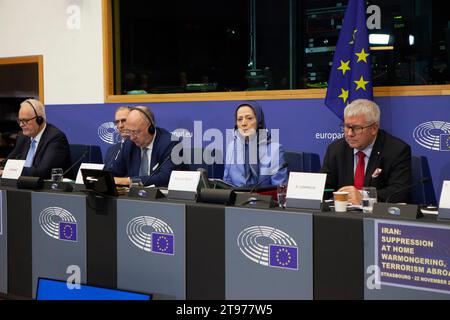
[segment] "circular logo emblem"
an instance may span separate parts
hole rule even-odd
[[[172,228],[168,224],[161,220],[154,217],[146,216],[140,216],[132,219],[127,225],[126,230],[129,240],[140,249],[149,252],[168,254],[174,254],[174,237]]]
[[[290,264],[292,262],[289,250],[298,246],[294,239],[284,232],[276,228],[265,226],[254,226],[244,229],[238,236],[237,243],[241,252],[249,259],[254,262],[264,266],[275,266],[271,261],[271,257],[270,246],[279,246],[280,248],[276,253],[274,258],[279,260],[279,266],[282,267],[286,264]],[[280,255],[286,256],[284,262],[280,260]]]
[[[39,218],[39,223],[43,231],[49,236],[56,239],[61,240],[73,240],[75,237],[76,228],[73,226],[76,225],[76,219],[71,213],[64,209],[59,207],[49,207],[40,212]]]
[[[111,144],[115,144],[121,141],[121,136],[113,122],[106,122],[99,126],[98,130],[98,134],[101,140],[106,143]]]
[[[438,151],[447,150],[446,146],[440,144],[445,144],[444,139],[442,139],[443,135],[447,135],[450,134],[450,123],[441,121],[429,121],[431,122],[426,122],[419,125],[414,129],[413,136],[416,142],[420,145],[428,149]]]

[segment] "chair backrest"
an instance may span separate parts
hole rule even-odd
[[[80,166],[82,162],[91,163],[103,163],[102,153],[99,145],[95,145],[75,144],[70,144],[71,162],[72,166],[75,162],[76,163],[67,175],[67,177],[71,179],[75,179],[78,172]]]
[[[198,148],[192,148],[188,149],[186,148],[184,152],[184,162],[187,166],[187,170],[195,171],[199,168],[203,168],[207,170],[208,174],[208,178],[222,179],[224,171],[223,156],[223,151],[215,149],[212,152],[212,157],[216,157],[222,160],[221,163],[217,163],[209,164],[205,163],[205,160],[203,156],[204,149]],[[199,159],[201,154],[201,161],[196,161],[195,155],[197,155]]]
[[[288,173],[293,172],[308,172],[315,173],[320,172],[320,158],[318,154],[314,153],[303,152],[285,151],[285,159],[288,163]]]
[[[423,156],[412,156],[412,183],[414,186],[411,191],[412,197],[412,201],[414,204],[425,205],[436,205],[437,203],[433,184],[432,182],[430,170],[428,162],[427,157]],[[420,183],[421,178],[429,178],[429,182],[425,183]]]

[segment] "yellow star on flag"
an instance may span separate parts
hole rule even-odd
[[[343,100],[345,104],[347,100],[349,95],[349,91],[342,88],[341,89],[341,93],[342,91],[341,95],[338,96],[338,97],[343,99]]]
[[[342,70],[344,76],[346,72],[347,71],[351,70],[351,68],[349,66],[350,60],[349,60],[346,62],[345,62],[341,60],[341,64],[340,67],[336,68],[339,70]]]
[[[367,63],[367,59],[366,61],[367,56],[369,56],[369,54],[365,52],[364,47],[360,53],[355,53],[355,54],[358,58],[357,63],[361,61],[363,61]]]
[[[361,88],[365,91],[367,91],[366,88],[366,84],[370,82],[369,81],[365,81],[362,75],[360,79],[361,80],[355,81],[353,82],[357,84],[357,86],[355,90],[356,91]]]

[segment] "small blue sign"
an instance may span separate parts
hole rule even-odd
[[[72,241],[76,242],[77,240],[77,224],[75,223],[61,222],[59,224],[59,239],[61,240],[68,241]]]
[[[277,245],[269,245],[269,266],[274,267],[298,270],[298,248],[296,247]]]
[[[157,253],[163,254],[174,255],[174,235],[172,234],[168,234],[158,233],[154,232],[153,234],[152,232],[152,252]]]

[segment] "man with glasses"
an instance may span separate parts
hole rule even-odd
[[[29,99],[21,102],[17,121],[23,131],[19,136],[15,147],[7,159],[15,159],[26,160],[22,173],[25,176],[34,176],[46,179],[50,178],[52,168],[61,168],[65,170],[70,167],[71,162],[70,151],[68,141],[64,133],[56,127],[51,124],[46,122],[46,118],[44,105],[40,101],[33,99]]]
[[[113,162],[112,171],[115,177],[116,184],[121,185],[129,185],[132,178],[140,178],[144,185],[167,186],[172,170],[182,169],[181,167],[174,164],[171,159],[171,152],[175,145],[179,143],[178,139],[172,137],[172,134],[163,128],[156,127],[154,115],[146,106],[139,106],[131,108],[126,120],[124,132],[130,138],[124,142],[121,152],[116,161]]]
[[[378,106],[375,102],[363,99],[358,99],[349,104],[344,111],[343,138],[330,144],[325,155],[321,172],[327,174],[326,187],[338,191],[349,191],[349,199],[352,204],[359,205],[361,201],[361,195],[360,191],[364,186],[377,188],[378,200],[383,202],[390,196],[390,202],[410,202],[410,191],[407,187],[411,185],[411,149],[408,144],[380,129],[380,111]]]
[[[115,118],[114,123],[121,137],[121,141],[115,144],[108,149],[105,156],[104,163],[105,164],[104,169],[107,170],[112,170],[113,162],[117,160],[122,150],[123,144],[128,137],[125,131],[125,124],[129,111],[130,113],[130,108],[126,106],[120,106],[115,113]]]

